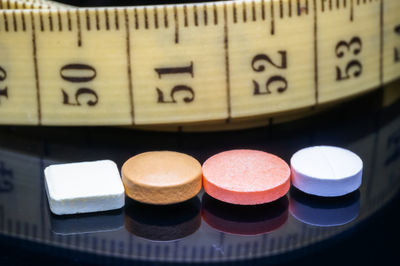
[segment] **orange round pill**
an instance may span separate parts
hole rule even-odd
[[[203,186],[206,193],[215,198],[222,201],[234,204],[249,205],[261,204],[273,201],[285,195],[288,191],[290,187],[290,169],[287,163],[277,156],[262,151],[250,150],[231,150],[216,154],[205,161],[203,165]]]
[[[153,151],[139,154],[131,158],[125,162],[122,168],[122,179],[127,196],[137,201],[144,203],[165,205],[182,202],[187,200],[197,195],[201,188],[202,174],[201,164],[194,158],[186,154],[170,151]]]

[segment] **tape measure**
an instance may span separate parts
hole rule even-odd
[[[400,0],[269,0],[225,1],[201,3],[124,7],[76,8],[48,1],[0,0],[0,124],[43,125],[63,125],[186,126],[199,129],[208,124],[228,126],[233,125],[266,123],[265,117],[274,117],[290,111],[296,115],[301,111],[340,100],[380,87],[400,76]]]

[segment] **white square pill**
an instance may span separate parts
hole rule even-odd
[[[104,211],[118,209],[124,206],[124,189],[117,166],[113,161],[107,160],[86,162],[51,165],[45,169],[45,185],[49,203],[50,209],[53,213],[59,215]]]

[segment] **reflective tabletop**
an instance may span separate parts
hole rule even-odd
[[[390,90],[380,89],[336,105],[305,118],[281,124],[274,124],[258,128],[232,131],[194,133],[145,131],[122,128],[92,127],[0,127],[0,242],[18,240],[17,245],[39,246],[42,250],[40,254],[45,256],[47,251],[61,258],[66,258],[75,252],[95,258],[97,263],[111,258],[115,260],[149,262],[217,262],[246,261],[259,258],[266,259],[281,255],[288,255],[346,234],[370,218],[387,204],[397,194],[400,183],[400,101],[394,99],[391,93],[400,89],[399,82],[390,85]],[[202,163],[211,155],[226,150],[240,148],[257,149],[276,154],[288,162],[295,151],[308,146],[321,144],[341,146],[355,152],[362,158],[364,165],[362,186],[356,191],[346,196],[335,198],[314,197],[292,188],[286,196],[272,203],[254,206],[238,206],[220,202],[201,191],[196,197],[182,203],[168,206],[155,206],[143,204],[127,198],[125,207],[120,210],[98,213],[67,216],[57,216],[50,213],[43,182],[43,169],[50,164],[107,159],[115,161],[119,167],[130,157],[142,152],[154,150],[171,150],[186,153],[195,157]]]

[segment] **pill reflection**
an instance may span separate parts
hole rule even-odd
[[[50,214],[51,228],[54,233],[62,235],[67,235],[87,233],[101,232],[118,230],[123,227],[124,221],[124,213],[123,209],[104,212],[91,213],[72,215],[65,215],[61,216],[52,214]]]
[[[204,193],[202,200],[202,216],[205,222],[217,230],[228,233],[242,235],[256,235],[271,232],[282,226],[288,220],[288,198],[285,196],[273,202],[265,204],[245,206],[243,205],[236,205],[222,202]]]
[[[201,217],[200,212],[201,204],[198,197],[193,198],[184,202],[176,204],[162,206],[146,204],[135,201],[129,198],[126,199],[126,206],[125,210],[126,214],[125,219],[125,228],[132,234],[148,239],[158,241],[166,241],[179,239],[192,234],[197,231],[201,223]]]
[[[360,194],[359,190],[351,193],[345,196],[328,198],[326,197],[319,197],[307,194],[293,188],[290,192],[290,204],[289,208],[291,215],[301,222],[311,225],[324,227],[344,225],[355,219],[358,215],[360,207]]]

